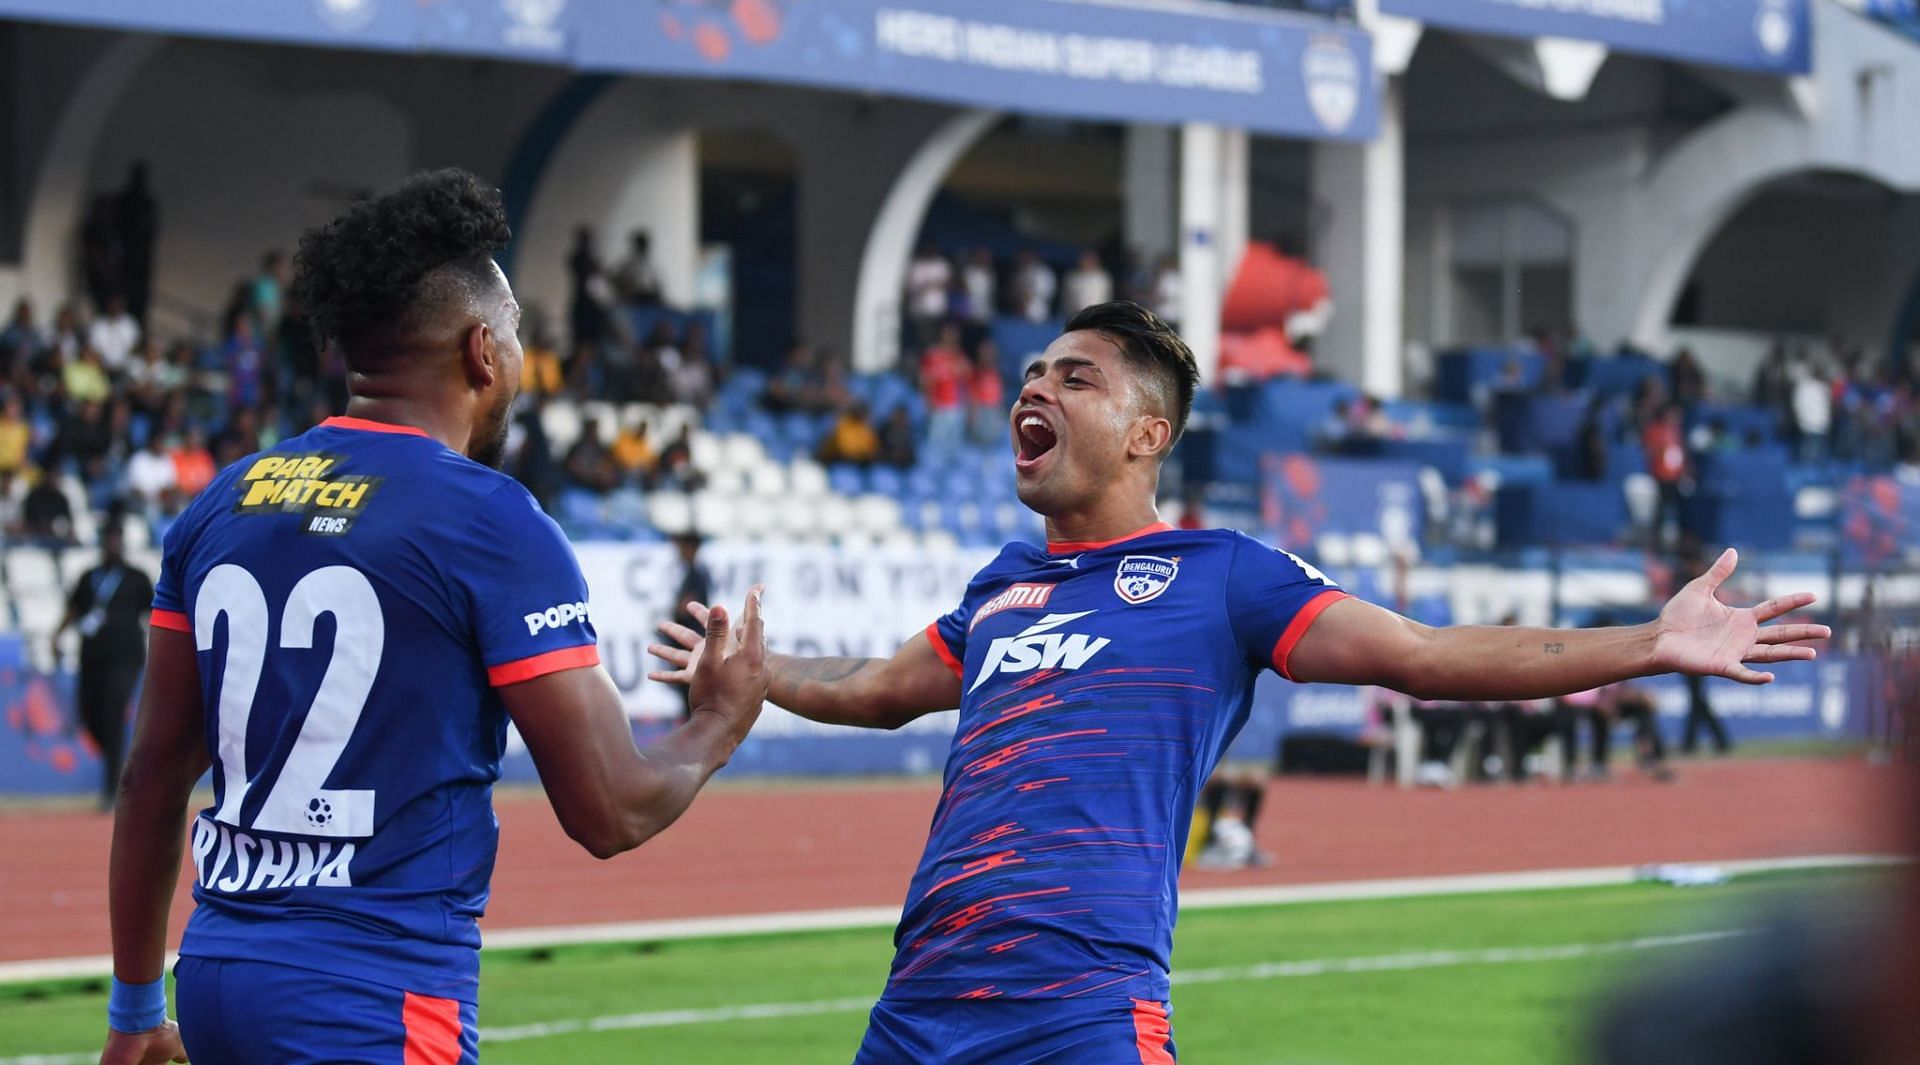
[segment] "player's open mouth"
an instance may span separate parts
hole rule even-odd
[[[1016,469],[1023,470],[1034,468],[1055,446],[1058,439],[1055,430],[1040,416],[1030,412],[1019,414],[1015,421],[1016,459]]]

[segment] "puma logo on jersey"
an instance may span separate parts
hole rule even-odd
[[[1094,610],[1067,614],[1047,614],[1042,619],[1013,636],[996,639],[990,645],[978,676],[969,689],[969,694],[995,675],[1028,673],[1038,669],[1078,670],[1112,641],[1107,638],[1094,638],[1084,634],[1072,634],[1053,631],[1068,623],[1090,615]]]

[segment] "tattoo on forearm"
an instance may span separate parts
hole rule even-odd
[[[1555,655],[1561,654],[1564,650],[1565,644],[1561,642],[1548,642],[1543,644],[1543,649],[1544,653]]]
[[[831,682],[843,680],[859,672],[876,659],[837,657],[833,658],[797,659],[791,668],[792,679]]]

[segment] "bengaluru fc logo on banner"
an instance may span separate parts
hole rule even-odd
[[[1117,568],[1114,584],[1115,593],[1129,605],[1139,605],[1155,599],[1165,592],[1177,576],[1179,559],[1130,555],[1123,558]]]
[[[1334,35],[1318,35],[1304,51],[1301,62],[1308,100],[1314,114],[1329,133],[1340,134],[1351,124],[1360,102],[1360,67],[1358,59],[1345,38]]]

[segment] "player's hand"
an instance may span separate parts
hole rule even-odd
[[[1747,665],[1816,658],[1816,649],[1803,644],[1831,637],[1831,630],[1823,624],[1791,624],[1763,627],[1768,622],[1815,602],[1813,593],[1798,593],[1773,599],[1748,608],[1731,607],[1719,601],[1715,593],[1736,569],[1737,553],[1729,547],[1707,572],[1692,581],[1664,607],[1656,623],[1654,654],[1658,672],[1678,672],[1708,676],[1722,676],[1751,685],[1772,682],[1773,674],[1750,669]]]
[[[732,628],[725,608],[717,605],[705,612],[706,635],[699,663],[691,669],[690,705],[694,713],[717,712],[744,733],[758,716],[767,696],[769,678],[761,606],[763,587],[756,585],[748,595],[743,618],[737,629]]]
[[[674,669],[649,671],[649,678],[659,682],[686,686],[690,684],[706,647],[705,633],[671,621],[659,623],[659,631],[679,646],[657,643],[648,646],[649,653],[671,664]],[[709,608],[706,604],[691,601],[685,604],[688,613],[704,626],[709,618]]]
[[[176,1024],[170,1019],[157,1028],[141,1033],[110,1032],[106,1046],[101,1056],[100,1065],[165,1065],[169,1063],[185,1063],[189,1061]]]

